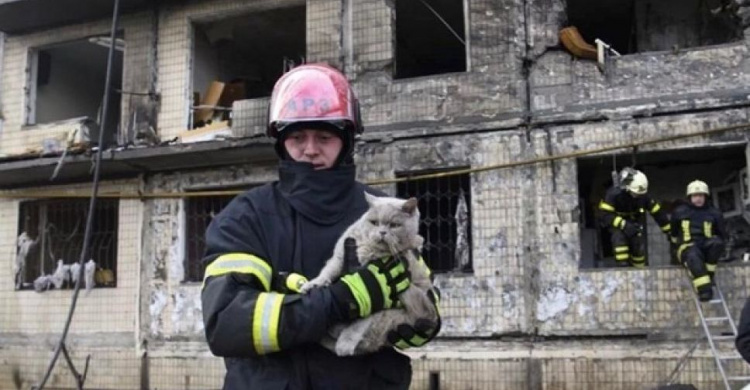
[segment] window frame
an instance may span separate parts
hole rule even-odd
[[[38,219],[36,223],[36,235],[35,240],[40,240],[33,252],[40,258],[33,260],[39,263],[36,270],[43,275],[51,275],[56,270],[58,258],[66,258],[64,264],[68,266],[79,261],[85,232],[85,227],[89,204],[89,198],[54,198],[52,199],[33,199],[19,201],[17,205],[18,215],[16,229],[16,239],[24,232],[29,231],[25,218],[28,214],[35,215]],[[98,269],[103,268],[111,271],[114,278],[111,285],[95,285],[94,288],[116,288],[118,284],[118,272],[120,224],[120,198],[98,199],[96,213],[108,212],[113,214],[101,218],[110,223],[112,230],[102,232],[92,231],[88,257],[95,261]],[[50,218],[50,206],[58,205],[62,209],[56,213],[63,213],[68,209],[72,214],[82,210],[83,216],[78,219],[72,232],[58,233],[68,237],[65,241],[76,239],[71,247],[74,252],[73,256],[63,256],[53,253],[55,258],[46,259],[53,248],[45,250],[48,235],[44,234],[40,236],[40,231],[46,229],[41,226],[57,226],[49,222]],[[24,272],[20,289],[15,284],[14,274],[14,290],[19,291],[34,290],[34,281],[39,275],[29,278],[30,269],[28,265],[32,260],[27,257],[25,263]],[[112,257],[103,262],[96,252],[101,253],[102,249],[96,249],[99,237],[104,236],[104,241],[109,243],[109,253]],[[94,218],[93,230],[98,224],[108,225],[101,219]],[[72,290],[73,285],[69,281],[60,290]],[[14,261],[18,251],[17,240],[14,244]],[[63,251],[70,255],[71,248]]]
[[[391,26],[392,34],[392,58],[393,66],[390,75],[393,82],[408,82],[412,80],[418,80],[422,78],[436,78],[449,76],[468,73],[472,71],[471,60],[470,7],[468,0],[460,0],[461,4],[463,24],[464,56],[464,71],[453,71],[429,74],[423,74],[412,76],[398,76],[398,31],[397,27],[398,19],[397,8],[395,2],[400,1],[411,1],[418,2],[421,0],[395,0],[392,10]],[[425,12],[432,13],[427,8]]]
[[[396,184],[395,192],[397,197],[405,198],[412,196],[418,198],[420,214],[420,233],[425,240],[422,253],[426,262],[434,274],[469,275],[474,273],[473,222],[471,189],[472,183],[472,177],[470,173],[412,181],[400,182]],[[446,179],[457,180],[458,189],[453,196],[452,189],[448,199],[457,198],[461,189],[464,194],[467,210],[467,218],[466,235],[468,255],[468,263],[460,268],[455,257],[456,243],[458,236],[456,228],[455,214],[458,203],[458,199],[454,201],[450,200],[449,207],[450,211],[447,216],[440,216],[440,200],[436,206],[428,206],[425,195],[418,189],[413,190],[419,194],[412,193],[406,186],[410,183],[431,181],[423,185],[426,187],[433,183],[439,188],[443,186],[440,181]],[[438,224],[446,221],[439,221],[442,217],[454,222],[449,223],[448,233],[450,238],[450,244],[447,252],[449,261],[436,260],[429,252],[433,250],[440,251],[439,244],[437,249],[430,248],[433,244],[429,241],[431,236],[425,231],[431,227],[426,227],[427,220],[432,218],[425,209],[429,207],[438,207]],[[460,169],[469,169],[468,165],[456,167],[395,172],[396,178],[405,178],[454,171]],[[436,238],[440,239],[440,232]]]

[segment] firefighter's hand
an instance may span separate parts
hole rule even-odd
[[[631,237],[636,236],[637,234],[641,233],[641,228],[639,224],[637,223],[623,220],[622,225],[623,223],[622,229],[626,236]]]
[[[407,289],[411,284],[410,275],[406,261],[398,256],[390,258],[370,261],[365,266],[354,272],[345,275],[330,286],[340,306],[345,306],[346,316],[350,319],[363,318],[381,310],[395,307],[398,302],[398,295]]]
[[[438,306],[439,300],[439,291],[435,288],[428,292],[428,297],[435,306],[438,315],[436,323],[428,319],[420,319],[415,322],[414,326],[407,324],[400,324],[396,329],[389,332],[387,336],[389,343],[399,349],[404,349],[422,346],[433,339],[439,332],[441,327],[441,323]]]

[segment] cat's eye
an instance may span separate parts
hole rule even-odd
[[[389,226],[392,228],[397,228],[401,226],[401,223],[396,223],[394,222],[389,224]]]
[[[372,225],[377,226],[379,225],[379,221],[377,220],[369,220],[369,221]]]

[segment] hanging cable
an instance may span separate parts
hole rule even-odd
[[[70,327],[80,291],[81,283],[84,278],[84,262],[87,257],[92,235],[92,228],[99,187],[99,181],[105,130],[109,108],[111,89],[112,66],[114,55],[119,18],[119,0],[114,0],[113,12],[110,35],[110,43],[106,71],[103,101],[103,112],[101,116],[100,129],[94,166],[92,189],[80,258],[79,259],[79,276],[76,281],[67,318],[59,341],[42,380],[36,389],[42,390],[49,379],[61,352],[65,350],[65,341]]]
[[[438,12],[424,0],[420,0],[420,2],[432,12],[446,27],[463,45],[466,45],[465,41],[452,27],[448,22],[444,20]]]

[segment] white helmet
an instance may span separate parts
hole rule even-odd
[[[648,179],[646,175],[640,171],[630,168],[626,168],[622,170],[620,177],[620,181],[623,188],[632,193],[636,195],[643,195],[647,193],[648,189]]]
[[[688,184],[686,193],[688,197],[695,194],[700,194],[709,195],[709,189],[708,185],[704,182],[700,180],[695,180]]]

